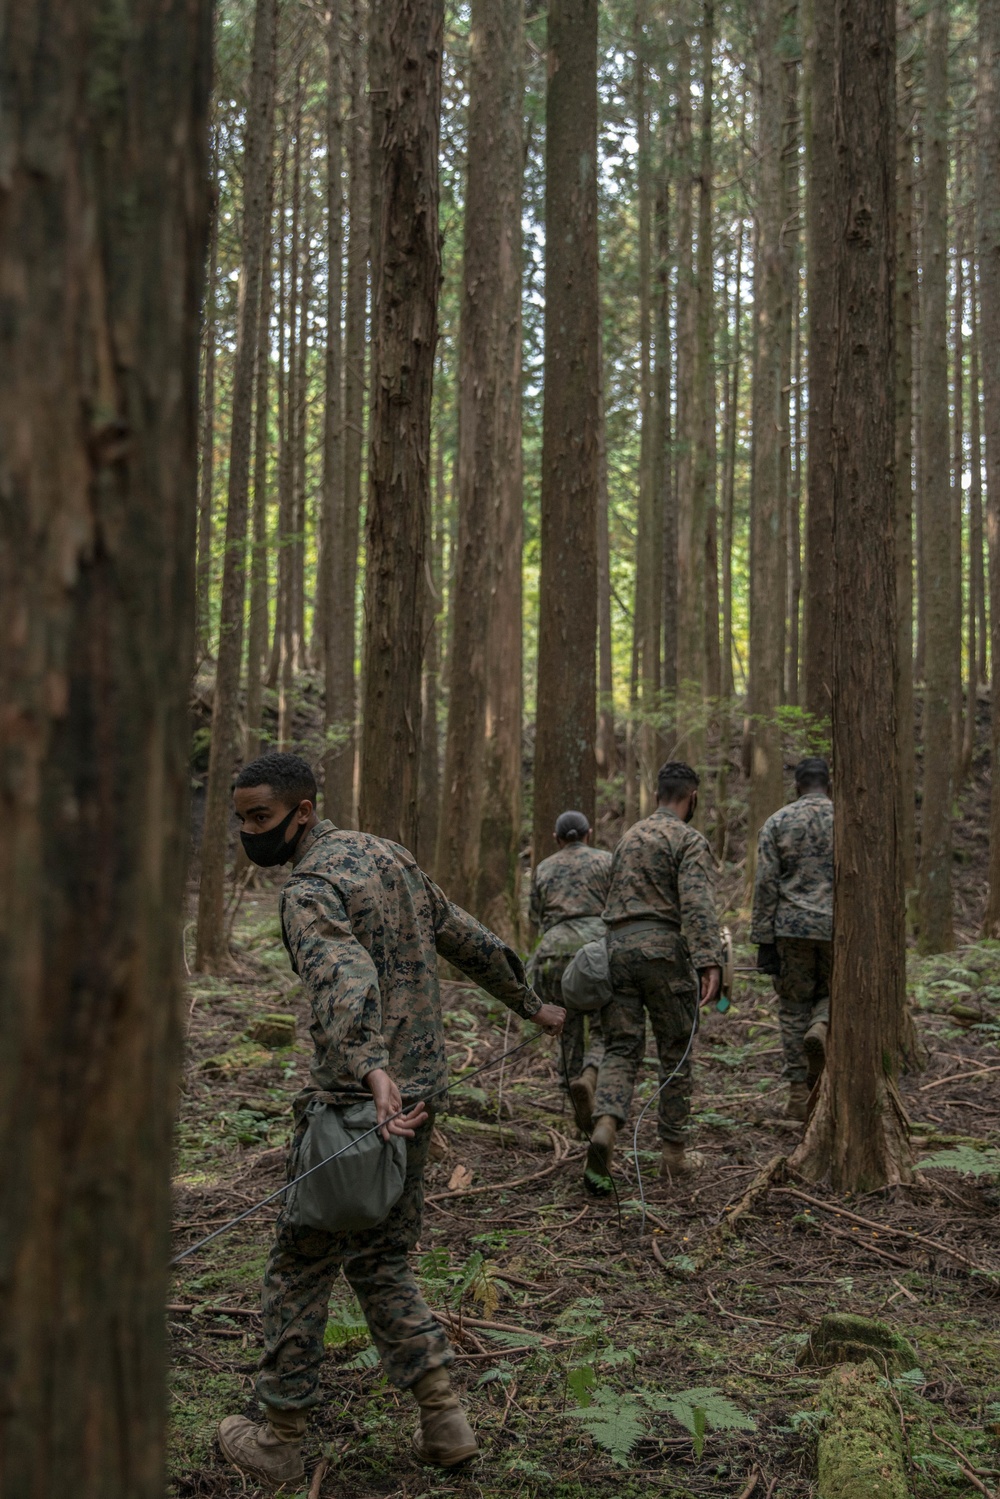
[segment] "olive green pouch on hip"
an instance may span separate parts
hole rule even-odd
[[[393,1134],[386,1143],[378,1132],[368,1134],[378,1123],[374,1101],[364,1101],[344,1107],[313,1098],[305,1109],[305,1128],[293,1159],[293,1177],[311,1172],[288,1191],[284,1218],[290,1225],[320,1229],[333,1233],[365,1231],[383,1222],[402,1194],[406,1167],[406,1140]],[[327,1159],[343,1151],[336,1160]]]

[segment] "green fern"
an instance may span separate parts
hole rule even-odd
[[[918,1162],[918,1169],[934,1168],[951,1170],[964,1174],[979,1176],[983,1175],[994,1176],[1000,1175],[1000,1149],[992,1147],[981,1150],[963,1145],[937,1152]]]
[[[701,1459],[706,1431],[710,1429],[727,1429],[756,1430],[756,1423],[715,1387],[697,1387],[666,1396],[650,1398],[656,1408],[670,1415],[689,1431],[693,1437],[695,1457]]]
[[[581,1422],[596,1444],[609,1454],[616,1465],[625,1467],[632,1451],[645,1432],[647,1418],[640,1400],[635,1396],[620,1393],[607,1386],[602,1386],[593,1391],[590,1405],[567,1412],[568,1416]]]
[[[369,1341],[369,1330],[359,1307],[355,1301],[354,1305],[334,1307],[328,1319],[324,1335],[324,1344],[328,1347],[341,1347],[360,1340]]]
[[[375,1367],[379,1361],[379,1355],[377,1350],[374,1346],[369,1345],[343,1367],[352,1371],[365,1370]]]

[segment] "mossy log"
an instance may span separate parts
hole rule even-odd
[[[912,1345],[883,1321],[849,1313],[830,1313],[823,1316],[797,1358],[798,1366],[828,1367],[832,1365],[858,1364],[871,1360],[882,1375],[895,1376],[917,1367],[918,1360]]]
[[[835,1369],[821,1386],[821,1403],[827,1414],[818,1442],[818,1499],[909,1499],[898,1417],[875,1364],[867,1360],[860,1364],[844,1364]]]
[[[545,1131],[507,1123],[500,1124],[476,1120],[457,1114],[449,1114],[438,1118],[438,1128],[446,1138],[451,1131],[490,1138],[502,1147],[536,1151],[552,1150],[554,1146],[553,1137]]]

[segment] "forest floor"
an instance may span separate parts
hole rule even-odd
[[[649,1116],[639,1138],[649,1214],[643,1234],[634,1163],[623,1149],[617,1158],[619,1208],[582,1190],[582,1146],[562,1103],[553,1044],[545,1040],[451,1095],[438,1120],[422,1239],[413,1261],[429,1301],[453,1330],[455,1373],[483,1448],[479,1462],[455,1474],[422,1469],[410,1453],[413,1401],[385,1384],[345,1282],[333,1296],[322,1398],[310,1426],[301,1499],[424,1499],[432,1493],[474,1499],[743,1495],[790,1499],[813,1494],[821,1371],[796,1364],[811,1329],[828,1310],[883,1316],[915,1346],[919,1368],[891,1382],[917,1499],[1000,1492],[1000,1251],[996,1178],[930,1168],[909,1185],[848,1203],[779,1172],[719,1250],[699,1263],[715,1226],[769,1161],[792,1150],[801,1130],[779,1118],[783,1098],[775,1005],[766,981],[742,972],[732,1010],[706,1019],[697,1044],[694,1110],[706,1167],[691,1184],[670,1188],[656,1177],[656,1127]],[[188,1047],[176,1162],[176,1250],[282,1185],[291,1098],[306,1078],[310,1051],[307,1006],[280,945],[273,888],[246,899],[234,931],[235,970],[227,979],[191,978]],[[179,1266],[170,1296],[172,1363],[171,1494],[177,1498],[256,1494],[217,1452],[214,1427],[227,1412],[257,1413],[252,1380],[260,1346],[259,1285],[275,1214],[269,1207]],[[957,1146],[974,1167],[984,1146],[1000,1144],[1000,944],[978,944],[937,959],[910,959],[909,992],[930,1057],[927,1071],[903,1080],[918,1157]],[[522,1023],[473,988],[447,983],[445,1019],[453,1074],[467,1071],[519,1040]],[[275,1012],[296,1015],[296,1043],[272,1050],[247,1035],[256,1022]],[[690,1433],[695,1404],[708,1416],[702,1451]],[[637,1096],[650,1097],[655,1068],[648,1065]]]

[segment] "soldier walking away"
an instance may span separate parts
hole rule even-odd
[[[594,1110],[596,1116],[584,1182],[596,1194],[610,1191],[610,1164],[618,1131],[628,1116],[637,1070],[644,1056],[647,1012],[658,1044],[660,1083],[658,1131],[662,1144],[661,1174],[670,1179],[701,1166],[703,1157],[686,1149],[692,1083],[689,1043],[697,1021],[699,1001],[708,1005],[720,991],[722,952],[715,906],[715,866],[708,842],[690,824],[697,804],[699,777],[689,765],[670,761],[659,770],[657,810],[627,831],[614,852],[610,891],[604,913],[613,999],[603,1012],[604,1054],[599,1071]]]
[[[372,1229],[333,1232],[292,1223],[287,1202],[279,1216],[263,1282],[264,1350],[256,1383],[265,1422],[230,1415],[218,1428],[221,1450],[241,1471],[270,1484],[295,1483],[304,1473],[301,1448],[308,1409],[316,1404],[329,1297],[341,1269],[357,1296],[388,1378],[399,1388],[413,1391],[420,1413],[413,1446],[422,1461],[450,1468],[476,1455],[479,1448],[447,1374],[454,1355],[445,1332],[424,1302],[407,1259],[420,1235],[424,1175],[433,1115],[423,1100],[448,1081],[436,955],[440,954],[513,1011],[558,1035],[564,1014],[532,993],[518,955],[464,911],[453,905],[399,845],[317,819],[315,778],[308,764],[292,754],[269,754],[245,767],[236,779],[234,805],[249,858],[261,865],[293,864],[280,906],[283,941],[311,1000],[314,1046],[310,1085],[295,1100],[296,1127],[291,1162],[307,1128],[307,1109],[373,1099],[379,1123],[407,1108],[383,1133],[405,1139],[405,1176],[396,1206]]]
[[[750,940],[758,945],[757,968],[771,976],[779,1001],[779,1021],[784,1058],[783,1075],[790,1085],[785,1117],[803,1122],[807,1115],[809,1096],[824,1067],[829,1018],[833,901],[833,810],[829,766],[822,757],[803,758],[794,771],[797,799],[769,817],[759,833]]]
[[[610,887],[612,854],[592,847],[592,833],[588,819],[582,812],[570,810],[559,815],[554,830],[557,852],[541,861],[532,873],[528,919],[543,936],[528,963],[528,975],[537,993],[546,1001],[562,1007],[561,978],[573,956],[585,943],[604,938],[605,928],[602,915]],[[599,1064],[604,1051],[599,1011],[586,1016],[568,1009],[562,1039],[564,1073],[560,1085],[568,1088],[578,1125],[588,1136],[593,1128],[593,1109]]]

